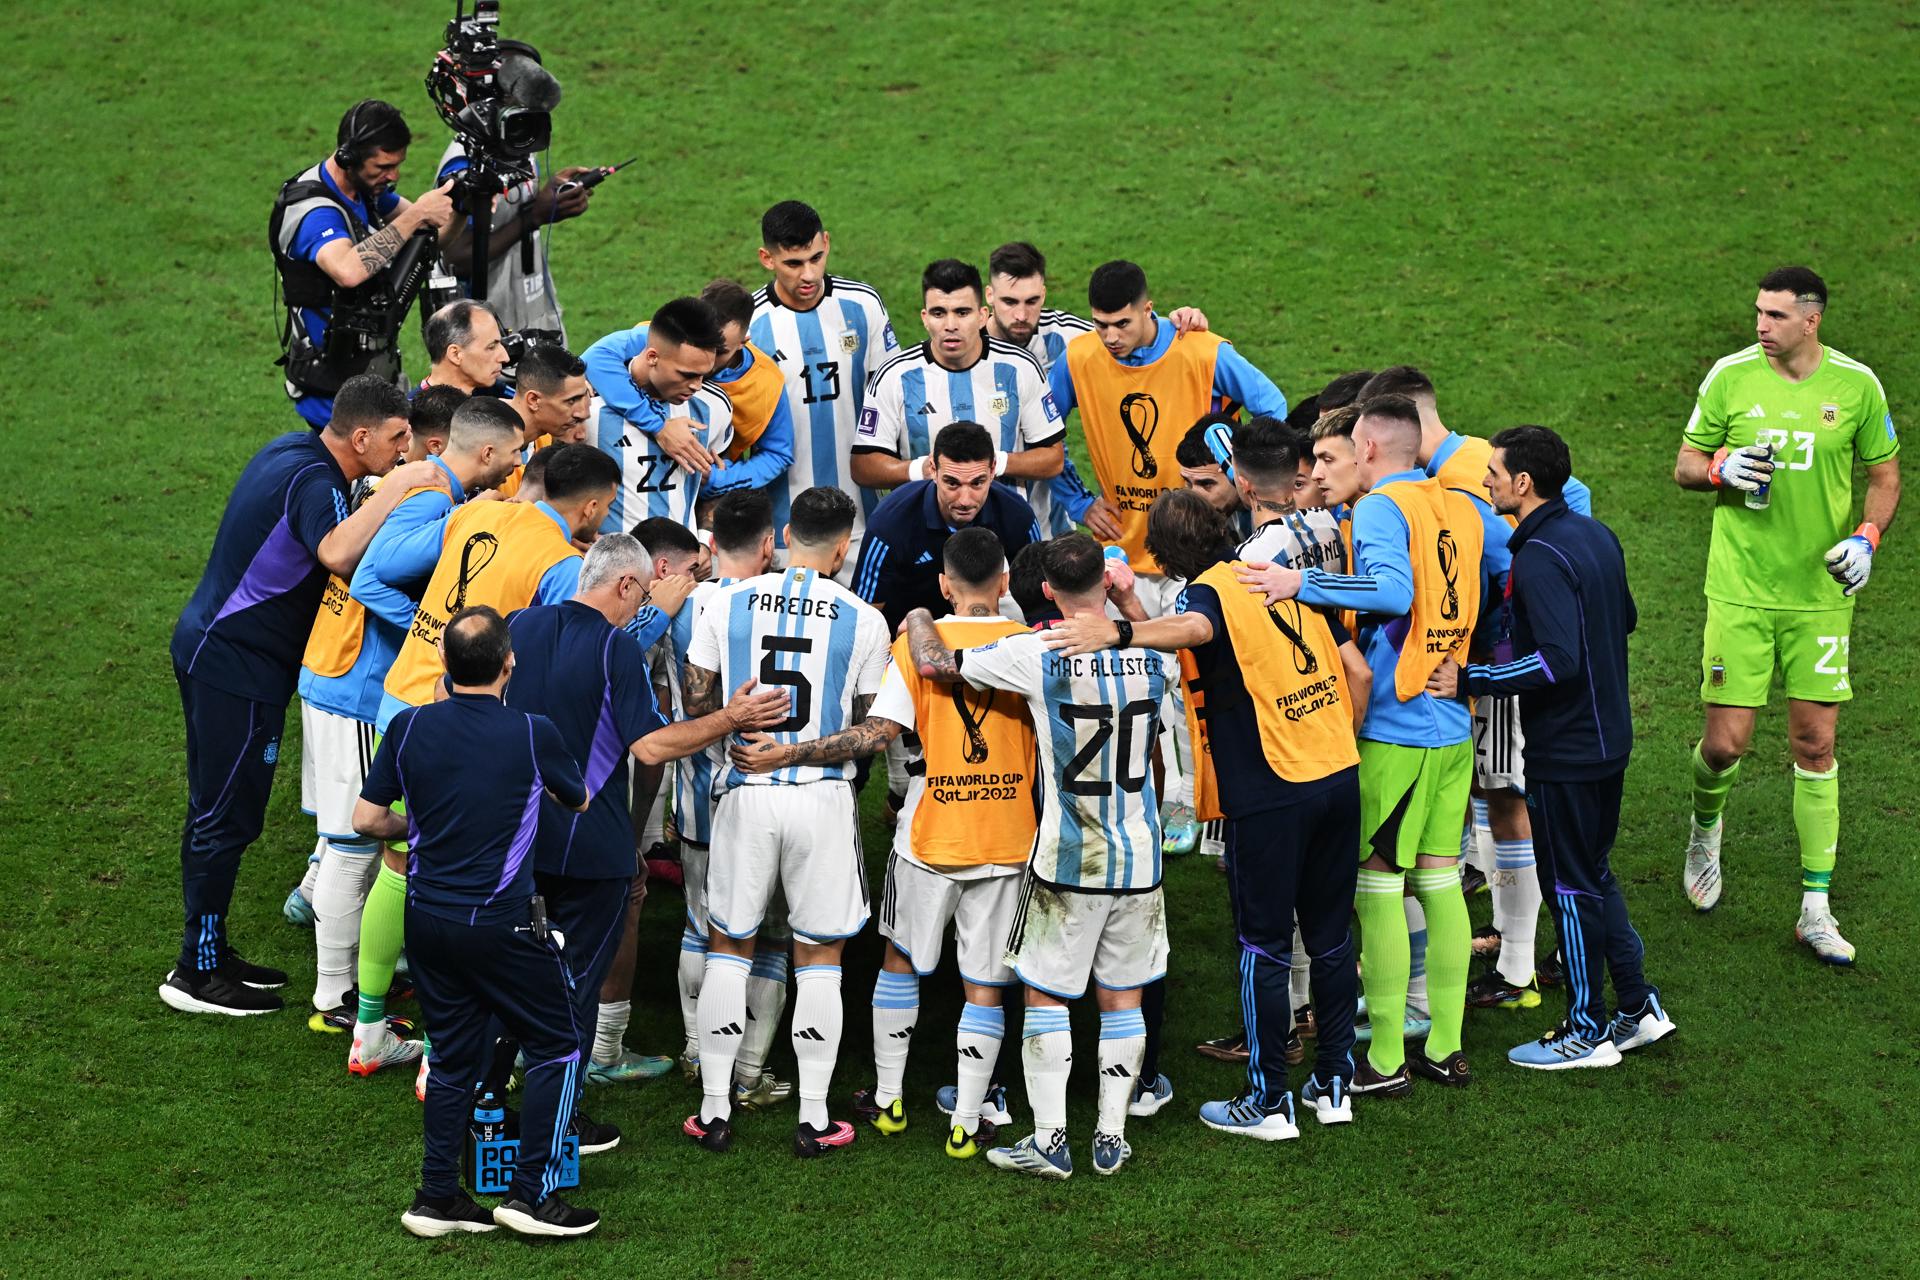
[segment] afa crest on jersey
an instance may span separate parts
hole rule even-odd
[[[1839,406],[1834,403],[1823,403],[1821,407],[1821,424],[1823,428],[1831,429],[1837,426]]]
[[[852,356],[860,347],[860,338],[857,332],[850,329],[840,333],[840,346],[843,354]]]
[[[989,413],[993,416],[1004,416],[1010,408],[1010,401],[1008,396],[1004,394],[999,394],[992,397],[989,403]]]

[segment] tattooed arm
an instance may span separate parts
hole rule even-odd
[[[884,749],[905,730],[903,725],[889,719],[868,716],[873,696],[863,695],[853,698],[852,711],[855,721],[851,728],[826,737],[800,743],[780,743],[760,734],[744,734],[730,749],[730,757],[735,766],[748,773],[764,773],[792,765],[830,765],[871,756]]]
[[[350,242],[343,237],[326,242],[312,259],[340,288],[354,288],[364,283],[389,265],[415,231],[424,226],[434,228],[443,234],[454,218],[449,183],[424,193],[418,200],[403,204],[394,214],[390,222],[357,242]]]
[[[910,652],[921,677],[944,683],[956,683],[962,679],[958,662],[953,651],[941,640],[930,612],[922,607],[909,613],[904,621]]]
[[[721,700],[718,673],[689,663],[684,669],[683,704],[688,719],[696,719],[713,713],[721,708]]]

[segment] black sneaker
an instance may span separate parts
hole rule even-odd
[[[578,1138],[580,1155],[597,1154],[612,1150],[619,1145],[622,1135],[618,1127],[609,1123],[597,1123],[577,1108],[569,1126],[569,1133]]]
[[[1472,1084],[1472,1075],[1463,1051],[1456,1051],[1438,1063],[1428,1059],[1423,1052],[1411,1055],[1407,1063],[1414,1073],[1433,1082],[1451,1087],[1462,1088]]]
[[[819,1128],[803,1123],[797,1124],[794,1141],[794,1154],[801,1158],[816,1158],[828,1154],[835,1149],[852,1145],[857,1134],[850,1122],[829,1120],[825,1127]]]
[[[1202,1056],[1229,1063],[1247,1063],[1251,1057],[1244,1033],[1238,1032],[1231,1035],[1203,1041],[1194,1047]]]
[[[683,1122],[682,1131],[699,1145],[709,1151],[717,1153],[725,1153],[730,1150],[731,1140],[730,1120],[723,1118],[702,1120],[697,1112]]]
[[[1565,972],[1561,947],[1556,946],[1547,959],[1536,964],[1536,980],[1541,987],[1558,987],[1565,983]]]
[[[1349,1083],[1348,1090],[1350,1094],[1389,1098],[1407,1097],[1412,1091],[1411,1075],[1405,1062],[1393,1075],[1382,1075],[1373,1068],[1365,1055],[1360,1055],[1354,1074]]]
[[[1294,1012],[1294,1033],[1301,1038],[1315,1038],[1317,1034],[1317,1021],[1311,1003],[1300,1005]]]
[[[259,989],[278,989],[288,984],[288,976],[284,971],[250,963],[228,946],[222,954],[218,967],[226,970],[245,985]]]
[[[173,970],[158,990],[160,998],[169,1006],[183,1012],[247,1016],[276,1012],[284,1007],[280,997],[244,984],[227,968],[219,968],[212,970]]]
[[[493,1221],[520,1234],[539,1236],[576,1236],[591,1232],[599,1225],[600,1216],[596,1211],[572,1206],[556,1194],[551,1194],[532,1207],[520,1199],[507,1199],[493,1209]]]
[[[1288,1065],[1299,1065],[1304,1061],[1305,1055],[1304,1043],[1298,1031],[1290,1028],[1283,1047],[1283,1060]]]
[[[495,1231],[498,1225],[490,1211],[478,1205],[461,1189],[443,1198],[429,1198],[417,1190],[411,1209],[402,1214],[401,1221],[406,1230],[419,1237],[436,1238],[457,1232],[482,1233]]]

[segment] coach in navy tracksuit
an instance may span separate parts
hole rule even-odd
[[[1523,425],[1495,435],[1487,480],[1496,511],[1521,518],[1508,543],[1514,557],[1507,587],[1515,661],[1468,667],[1464,686],[1469,694],[1518,695],[1525,740],[1527,799],[1542,882],[1551,902],[1567,966],[1569,1020],[1540,1040],[1516,1047],[1508,1056],[1514,1064],[1544,1070],[1615,1065],[1623,1051],[1653,1042],[1674,1030],[1642,970],[1642,942],[1630,923],[1622,889],[1608,862],[1618,828],[1624,776],[1633,742],[1628,687],[1628,639],[1637,619],[1619,540],[1603,523],[1572,512],[1560,495],[1572,469],[1566,444],[1547,428]],[[1617,1014],[1609,1020],[1603,987],[1603,966],[1614,982]]]
[[[248,462],[230,495],[202,577],[176,624],[170,647],[186,723],[188,811],[180,845],[185,925],[177,963],[158,993],[169,1006],[183,1011],[243,1015],[278,1011],[283,1003],[266,988],[285,985],[285,973],[242,961],[227,943],[227,916],[243,852],[261,833],[278,760],[285,714],[329,573],[348,578],[388,513],[415,487],[440,483],[435,465],[425,461],[396,468],[409,445],[408,404],[402,392],[376,375],[359,375],[342,384],[327,427],[290,432],[269,442]],[[394,472],[393,478],[349,516],[349,493],[355,480]]]
[[[441,642],[452,690],[444,700],[401,711],[390,724],[372,763],[354,814],[354,830],[368,838],[410,841],[405,925],[411,971],[432,1043],[424,1112],[425,1139],[421,1186],[403,1222],[416,1235],[488,1230],[497,1222],[529,1234],[570,1235],[592,1230],[599,1215],[569,1205],[555,1194],[562,1144],[583,1070],[570,977],[560,947],[534,909],[533,846],[544,796],[578,813],[590,799],[582,773],[552,722],[505,706],[499,697],[513,667],[508,624],[490,608],[476,606],[453,615]],[[457,1171],[475,1087],[490,1059],[492,1020],[498,1019],[523,1046],[527,1061],[514,1178],[506,1198],[490,1217],[460,1190]],[[388,807],[404,797],[405,817]]]

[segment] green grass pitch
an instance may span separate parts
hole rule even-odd
[[[1449,423],[1478,433],[1529,420],[1557,427],[1626,547],[1642,616],[1633,659],[1639,734],[1617,862],[1679,1036],[1617,1070],[1546,1077],[1506,1069],[1503,1050],[1560,1016],[1555,996],[1538,1012],[1469,1014],[1474,1088],[1361,1107],[1355,1125],[1274,1148],[1203,1130],[1193,1108],[1235,1089],[1237,1073],[1188,1050],[1238,1019],[1222,881],[1198,858],[1169,869],[1174,954],[1165,1059],[1177,1100],[1129,1131],[1137,1156],[1121,1177],[1046,1186],[945,1159],[931,1091],[950,1077],[956,982],[929,980],[908,1085],[913,1128],[808,1166],[786,1153],[791,1113],[745,1120],[730,1158],[709,1158],[676,1134],[693,1094],[676,1079],[590,1098],[628,1140],[589,1165],[578,1199],[607,1215],[597,1238],[548,1248],[500,1235],[429,1244],[401,1234],[420,1149],[409,1077],[348,1078],[341,1039],[308,1033],[299,1014],[224,1023],[172,1014],[154,998],[177,938],[182,726],[165,646],[243,459],[296,420],[279,391],[264,222],[277,182],[325,154],[343,108],[369,93],[402,103],[418,135],[402,188],[420,190],[445,139],[420,86],[447,4],[100,3],[10,7],[0,205],[4,434],[11,472],[0,514],[0,875],[0,1276],[946,1276],[1914,1274],[1920,1187],[1913,982],[1916,652],[1910,520],[1891,533],[1856,617],[1855,701],[1841,718],[1844,824],[1834,905],[1862,960],[1852,972],[1824,970],[1792,943],[1797,883],[1782,710],[1768,710],[1730,809],[1725,904],[1696,919],[1679,892],[1709,503],[1668,476],[1695,385],[1712,360],[1749,342],[1752,283],[1771,265],[1806,260],[1833,284],[1828,340],[1878,369],[1900,419],[1916,404],[1914,176],[1920,48],[1911,6],[1570,5],[784,5],[766,9],[507,1],[505,33],[535,41],[566,86],[555,163],[641,162],[599,189],[589,216],[554,233],[553,263],[578,347],[725,272],[757,285],[757,216],[780,197],[814,202],[834,235],[833,269],[876,284],[912,341],[921,264],[1030,237],[1050,254],[1057,305],[1083,310],[1086,272],[1110,256],[1141,260],[1163,308],[1192,302],[1296,398],[1347,367],[1414,361],[1434,374]],[[311,844],[290,751],[266,834],[245,863],[232,923],[242,947],[311,981],[311,941],[277,911]],[[672,974],[679,898],[662,888],[648,905],[632,1044],[653,1052],[679,1044]],[[836,1110],[870,1075],[866,1003],[878,950],[871,932],[850,948]],[[1083,1159],[1093,1090],[1082,1061],[1071,1113]]]

